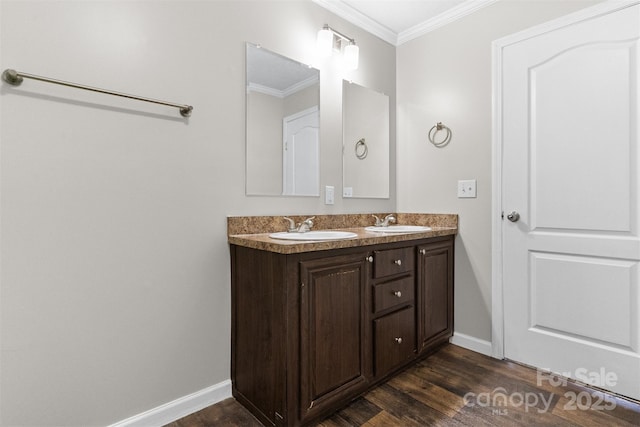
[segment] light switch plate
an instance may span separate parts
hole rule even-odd
[[[325,186],[325,204],[328,205],[333,205],[334,203],[334,195],[335,191],[334,186]]]
[[[458,198],[476,198],[476,180],[458,180],[458,187],[457,194]]]

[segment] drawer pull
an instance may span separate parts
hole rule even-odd
[[[395,260],[394,263],[399,266],[403,263],[402,262],[401,259],[397,259],[399,260]]]
[[[403,297],[402,296],[402,295],[401,291],[395,291],[394,290],[393,295],[399,298]]]
[[[426,250],[424,249],[420,249],[419,252],[421,255],[425,255],[426,254]]]
[[[400,337],[396,337],[395,340],[397,344],[401,344],[402,342],[402,338]]]
[[[366,259],[368,262],[373,263],[373,256],[368,256]]]

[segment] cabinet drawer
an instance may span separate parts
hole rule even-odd
[[[375,375],[379,377],[400,366],[414,357],[415,347],[415,313],[413,307],[408,307],[378,319],[374,320],[375,358]]]
[[[403,248],[379,251],[374,251],[374,277],[378,278],[405,272],[413,271],[414,267],[414,248],[412,247]]]
[[[395,280],[374,286],[374,312],[379,312],[392,307],[405,303],[410,302],[414,300],[414,284],[415,280],[413,274],[412,276],[397,280]]]

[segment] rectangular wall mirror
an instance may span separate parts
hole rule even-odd
[[[320,187],[319,178],[320,169],[319,160],[319,70],[285,57],[253,44],[247,43],[246,48],[246,195],[319,196]]]
[[[364,198],[389,198],[389,96],[347,81],[343,81],[343,197]]]

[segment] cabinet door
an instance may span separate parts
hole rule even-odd
[[[365,388],[370,369],[366,349],[367,340],[365,326],[368,319],[365,295],[369,264],[366,260],[366,253],[301,262],[300,323],[301,330],[300,343],[300,416],[302,422],[314,417],[337,402]]]
[[[418,322],[419,346],[421,351],[428,350],[431,344],[438,344],[444,341],[453,334],[453,239],[448,241],[425,245],[418,247],[418,311]]]

